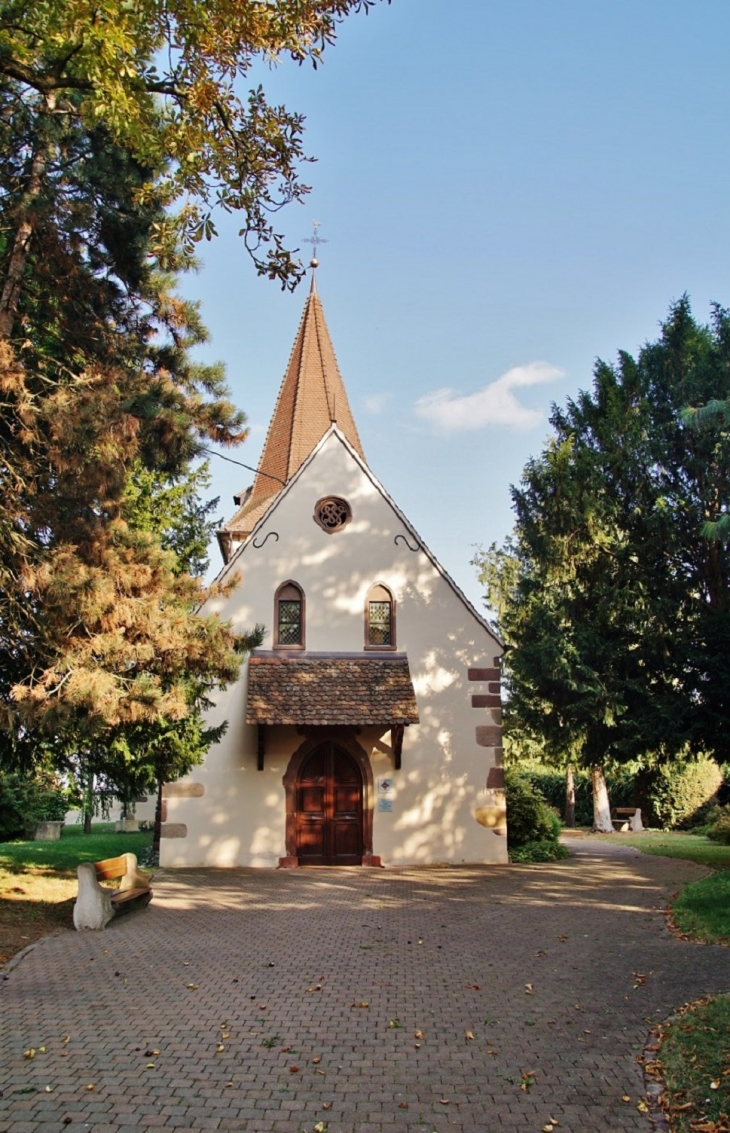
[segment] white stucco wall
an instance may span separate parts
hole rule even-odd
[[[366,728],[357,738],[370,757],[374,778],[393,778],[392,812],[374,812],[373,852],[386,864],[506,861],[506,837],[479,823],[476,816],[503,800],[500,792],[486,789],[487,774],[495,761],[494,749],[478,745],[475,727],[499,722],[499,711],[471,707],[472,694],[487,693],[487,685],[468,680],[468,667],[492,667],[501,650],[497,641],[423,550],[412,551],[413,535],[338,434],[332,431],[285,492],[274,509],[234,557],[224,576],[240,575],[233,594],[210,603],[205,612],[216,611],[242,631],[263,622],[268,632],[262,648],[271,650],[275,591],[282,582],[295,579],[306,595],[306,652],[361,652],[364,645],[364,601],[372,583],[384,582],[396,597],[396,651],[407,653],[421,721],[405,730],[401,770],[393,771],[389,729]],[[162,837],[162,866],[276,866],[285,853],[285,814],[283,778],[290,756],[304,741],[294,728],[267,728],[265,770],[256,770],[256,729],[245,724],[246,665],[238,683],[219,694],[210,718],[228,721],[228,732],[186,780],[167,789],[166,829],[176,837]],[[333,493],[349,500],[353,519],[343,530],[328,535],[312,518],[316,501]]]

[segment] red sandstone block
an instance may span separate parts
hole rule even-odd
[[[471,700],[472,708],[501,708],[502,704],[501,697],[496,695],[473,694]]]
[[[468,668],[468,681],[498,681],[500,678],[500,670],[495,668]]]
[[[496,725],[486,725],[482,726],[477,726],[475,730],[476,736],[476,741],[479,746],[490,747],[496,747],[501,745],[502,731],[501,727]]]

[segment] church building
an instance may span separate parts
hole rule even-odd
[[[210,599],[203,612],[216,612],[243,632],[263,623],[265,640],[243,664],[239,681],[217,694],[210,722],[229,722],[224,737],[185,779],[165,786],[160,861],[164,867],[387,866],[438,863],[503,863],[507,861],[505,798],[501,756],[500,643],[368,467],[313,279],[253,485],[234,499],[238,510],[218,535],[225,563],[218,581],[236,580],[228,596]]]

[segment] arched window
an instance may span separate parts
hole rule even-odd
[[[280,586],[276,593],[275,600],[275,647],[287,648],[285,647],[303,648],[305,643],[305,624],[304,615],[305,609],[304,594],[301,588],[295,582],[289,581]]]
[[[371,587],[366,598],[365,611],[365,649],[394,649],[396,644],[395,629],[395,605],[391,591],[385,586],[379,583]]]

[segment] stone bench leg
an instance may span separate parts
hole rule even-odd
[[[74,926],[78,930],[87,929],[102,930],[116,914],[112,904],[110,891],[102,887],[97,880],[94,863],[80,863],[77,868],[79,890],[73,913]]]
[[[644,829],[642,821],[640,808],[637,808],[635,813],[630,822],[630,827],[632,831],[641,831]]]

